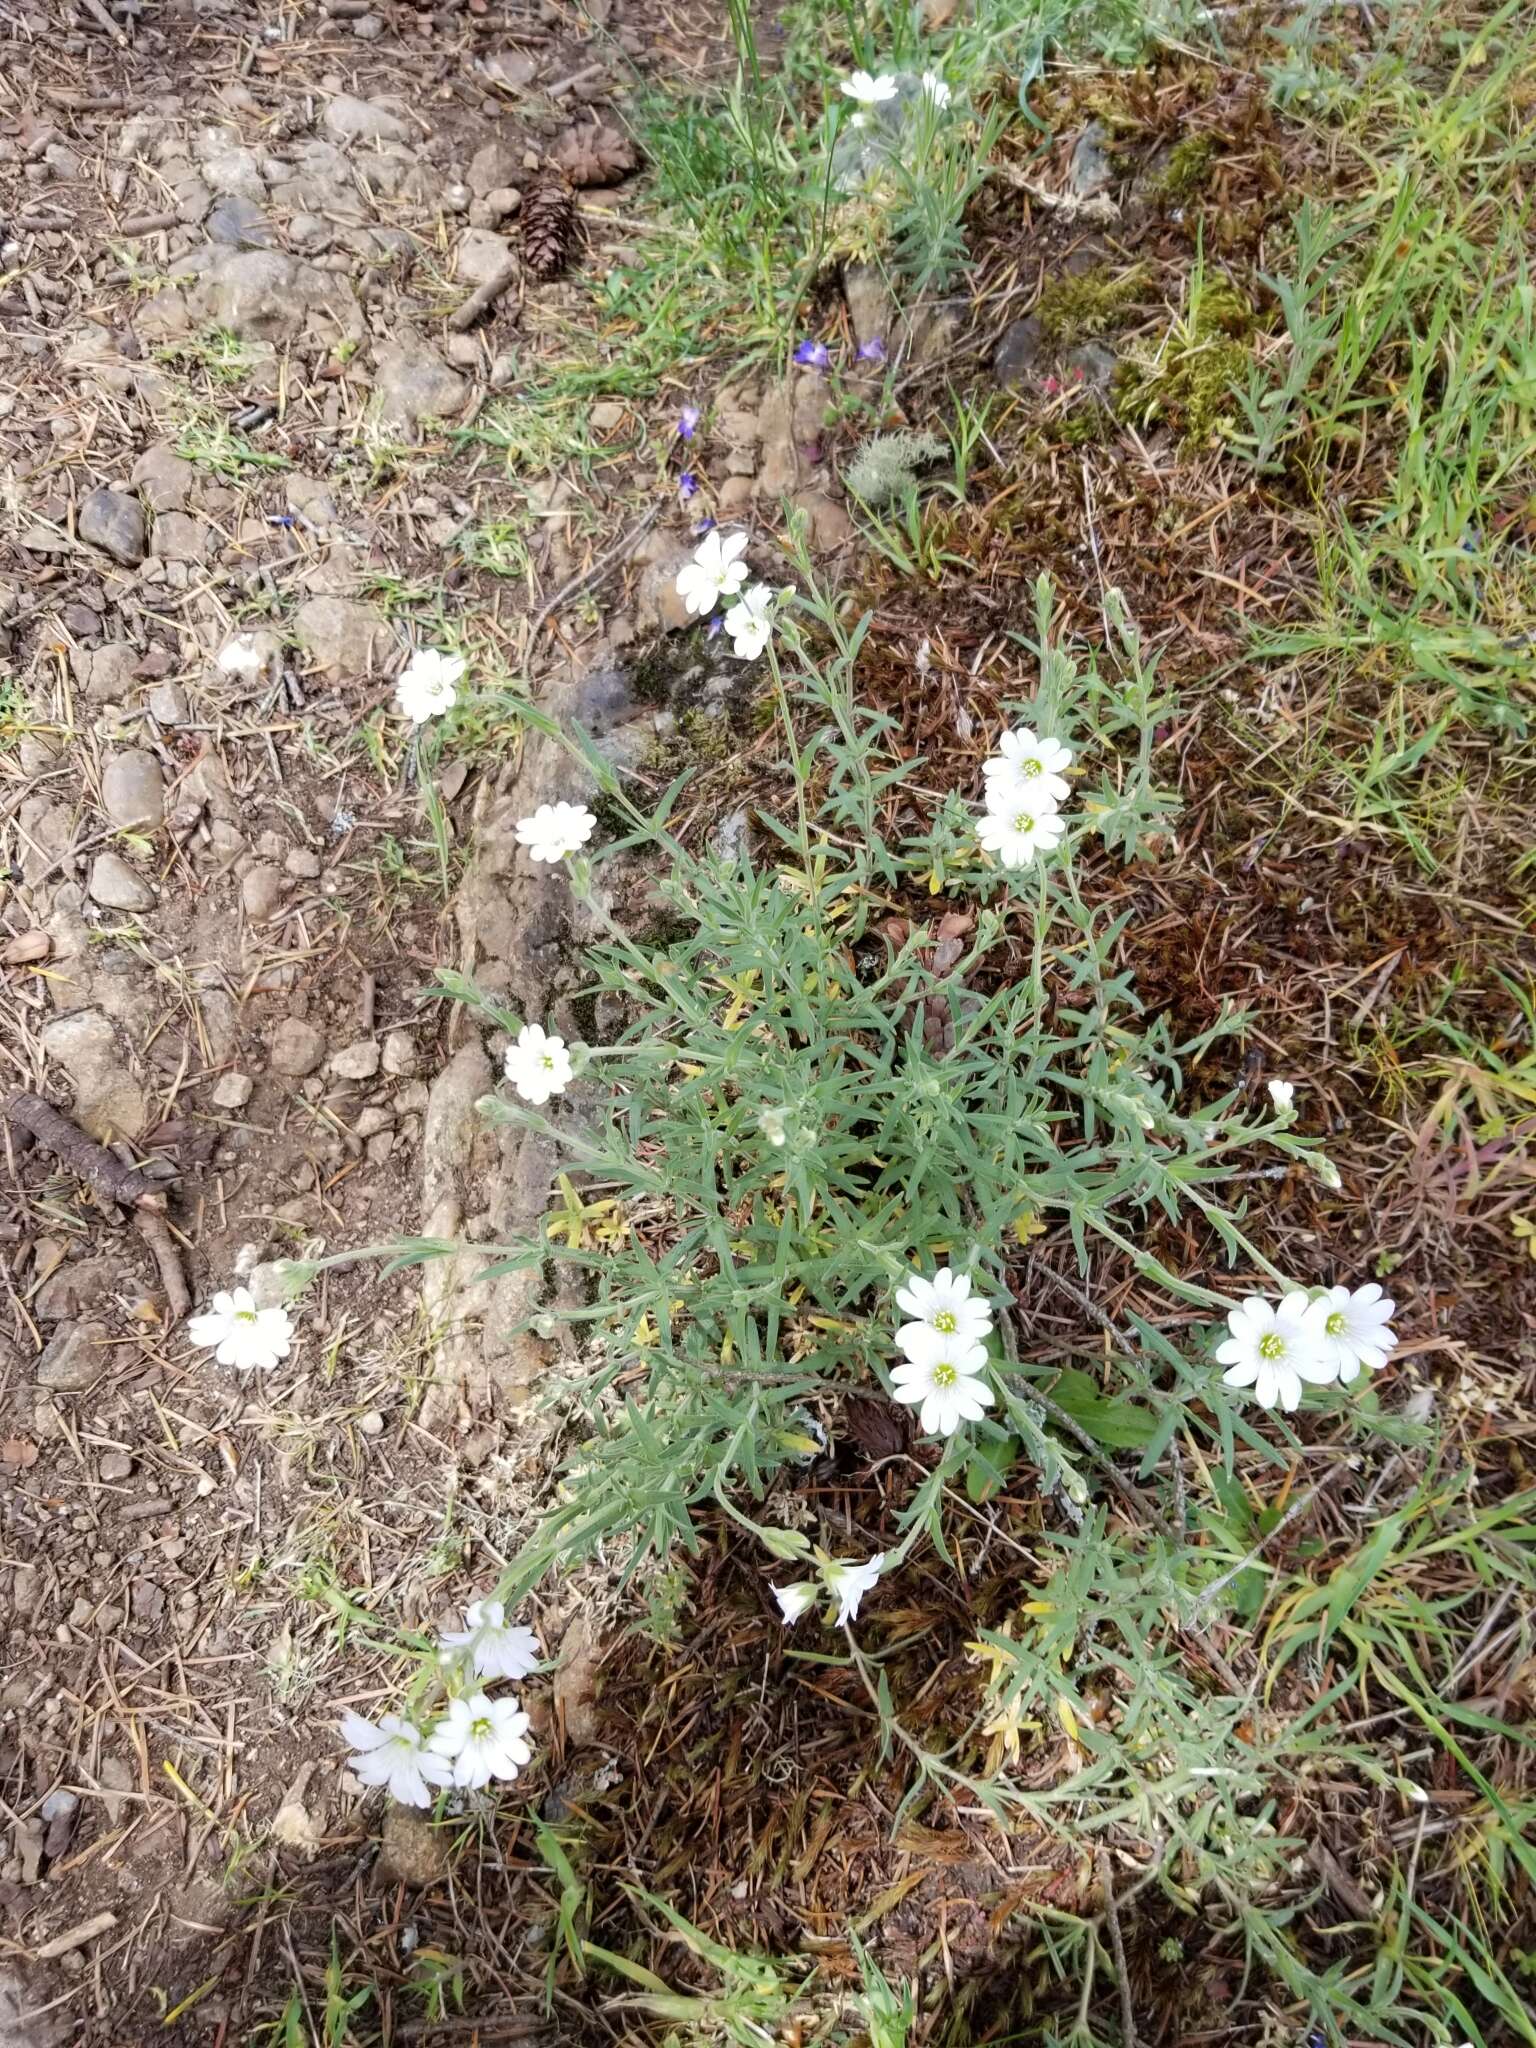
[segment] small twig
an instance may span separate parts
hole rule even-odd
[[[120,48],[128,47],[128,36],[110,14],[100,0],[80,0],[81,6]]]
[[[11,1124],[30,1133],[36,1142],[79,1174],[108,1199],[153,1215],[163,1216],[167,1208],[165,1194],[142,1169],[125,1165],[42,1098],[30,1093],[20,1093],[5,1106],[4,1115]]]
[[[492,276],[475,289],[448,318],[447,325],[455,333],[465,333],[511,285],[520,274],[521,260],[513,257]]]
[[[1106,1915],[1115,1967],[1121,2014],[1122,2048],[1139,2048],[1126,1957],[1108,1853],[1101,1848],[1097,1857],[1097,1874],[1104,1897]]]
[[[32,1953],[33,1960],[40,1961],[57,1958],[114,1929],[118,1923],[116,1915],[110,1911],[102,1911],[51,1939]]]
[[[587,570],[570,580],[546,602],[535,616],[526,641],[525,666],[530,659],[544,626],[555,612],[572,597],[585,590],[597,587],[626,559],[638,542],[660,518],[663,507],[659,504],[650,509],[620,541]]]
[[[120,223],[113,232],[116,237],[134,239],[175,228],[179,222],[179,215],[173,211],[131,217]]]
[[[1048,210],[1057,212],[1068,222],[1079,219],[1102,225],[1117,223],[1121,217],[1119,206],[1104,193],[1083,197],[1068,193],[1053,193],[1010,165],[993,165],[987,173],[1013,189],[1022,191]]]
[[[182,1269],[180,1258],[164,1216],[139,1207],[132,1220],[154,1255],[168,1303],[170,1325],[178,1323],[191,1312],[192,1302]]]

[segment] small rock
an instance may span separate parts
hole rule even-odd
[[[520,160],[517,152],[503,142],[493,140],[485,143],[477,150],[469,165],[467,183],[471,194],[477,198],[486,198],[492,191],[509,187],[520,171]]]
[[[463,376],[449,367],[427,343],[408,339],[383,346],[376,354],[374,401],[379,424],[404,429],[412,428],[427,418],[447,418],[461,409],[468,389]]]
[[[224,245],[243,248],[265,248],[270,245],[271,235],[263,210],[253,199],[242,194],[232,193],[219,199],[208,214],[203,227],[210,240]]]
[[[182,686],[172,681],[158,684],[149,694],[146,706],[157,724],[166,729],[176,729],[186,726],[190,721],[191,714],[188,698]]]
[[[170,512],[157,517],[153,535],[154,553],[165,561],[201,562],[209,552],[211,536],[207,527],[200,521],[182,512]]]
[[[364,1108],[358,1117],[354,1126],[354,1136],[364,1141],[389,1128],[394,1119],[391,1112],[375,1105]]]
[[[286,883],[283,871],[276,866],[262,864],[254,867],[244,876],[241,886],[242,904],[246,915],[254,923],[264,923],[276,914],[284,898]]]
[[[182,509],[196,479],[196,470],[191,463],[178,455],[171,444],[160,443],[145,451],[135,464],[130,476],[142,499],[156,515]]]
[[[500,186],[486,194],[478,204],[484,208],[489,223],[495,225],[520,211],[523,194],[514,186]]]
[[[37,1386],[53,1392],[81,1392],[95,1385],[106,1367],[106,1329],[97,1321],[63,1324],[37,1360],[35,1375]]]
[[[382,1065],[385,1073],[394,1076],[410,1076],[418,1070],[419,1054],[415,1042],[408,1032],[397,1029],[386,1032],[382,1045]]]
[[[306,848],[294,848],[287,853],[284,863],[285,871],[293,877],[312,880],[318,878],[322,871],[322,861],[318,853]]]
[[[392,1804],[385,1818],[377,1869],[386,1882],[421,1888],[443,1881],[448,1876],[451,1827],[436,1827],[416,1811]]]
[[[366,14],[355,19],[352,24],[352,33],[358,39],[370,42],[378,39],[384,32],[385,24],[382,18],[373,14]]]
[[[104,851],[94,858],[89,874],[88,893],[95,902],[105,908],[130,913],[144,912],[153,908],[156,901],[155,891],[119,855]]]
[[[1108,129],[1099,120],[1092,120],[1083,131],[1074,147],[1067,174],[1067,188],[1073,196],[1080,200],[1092,198],[1103,192],[1114,180],[1115,172],[1103,146],[1110,138]]]
[[[302,606],[294,617],[294,636],[317,667],[338,675],[357,677],[370,673],[395,643],[384,613],[371,605],[336,597],[316,597]]]
[[[272,1035],[269,1059],[273,1071],[298,1078],[314,1073],[325,1057],[326,1045],[323,1034],[314,1026],[301,1018],[289,1017],[279,1021]]]
[[[337,142],[358,141],[390,141],[399,143],[416,142],[419,138],[401,117],[379,102],[362,100],[346,94],[338,94],[329,103],[321,120],[325,133]]]
[[[252,1078],[237,1072],[229,1072],[222,1075],[211,1091],[210,1100],[214,1107],[224,1110],[232,1111],[244,1108],[250,1101],[254,1086]]]
[[[59,1267],[33,1293],[29,1305],[36,1321],[54,1323],[78,1320],[86,1311],[95,1306],[110,1289],[118,1272],[114,1261],[103,1259],[73,1259]]]
[[[53,1021],[44,1027],[40,1038],[47,1057],[65,1069],[75,1087],[75,1118],[97,1139],[136,1139],[145,1128],[146,1108],[142,1092],[127,1070],[112,1024],[100,1011],[83,1011]]]
[[[502,272],[512,259],[512,245],[505,237],[485,229],[469,228],[460,238],[456,254],[456,275],[461,282],[473,285],[485,283]]]
[[[808,517],[811,547],[818,553],[829,552],[845,544],[853,535],[852,523],[844,509],[824,491],[809,489],[794,494],[793,503]]]
[[[370,1410],[359,1417],[358,1428],[363,1435],[373,1438],[380,1436],[386,1428],[386,1419],[380,1411]]]
[[[99,1467],[99,1476],[102,1481],[108,1483],[120,1483],[126,1481],[133,1473],[133,1460],[128,1454],[113,1451],[102,1458]]]
[[[61,1787],[47,1795],[40,1806],[40,1818],[45,1824],[44,1854],[51,1863],[67,1854],[76,1825],[80,1804],[79,1796],[69,1789]]]
[[[717,506],[722,515],[744,514],[753,501],[754,485],[750,477],[735,474],[723,480],[717,493]]]
[[[993,376],[1000,385],[1011,386],[1024,382],[1039,371],[1045,350],[1045,341],[1039,316],[1032,314],[1008,324],[997,344],[992,359]]]
[[[147,534],[144,509],[137,498],[108,489],[92,490],[80,503],[76,532],[82,541],[100,548],[124,566],[135,567],[145,559]]]
[[[119,702],[133,688],[140,651],[130,643],[109,643],[90,650],[76,650],[71,654],[70,665],[76,680],[82,684],[89,699],[96,703]]]
[[[114,754],[109,760],[102,776],[102,803],[112,824],[120,830],[134,832],[158,829],[164,819],[164,782],[159,762],[153,754],[137,749],[130,749]]]
[[[349,1080],[363,1080],[371,1078],[378,1072],[380,1063],[380,1049],[376,1041],[369,1039],[355,1043],[332,1056],[328,1070],[338,1078]]]
[[[589,417],[592,427],[599,432],[611,431],[622,425],[628,410],[622,403],[614,401],[602,401],[592,406]]]
[[[109,1755],[101,1760],[97,1773],[98,1783],[103,1793],[102,1804],[105,1821],[109,1829],[117,1826],[127,1801],[126,1796],[136,1788],[138,1781],[131,1767],[121,1758]]]
[[[376,1134],[366,1142],[365,1152],[369,1162],[376,1165],[383,1164],[391,1155],[395,1142],[395,1134],[389,1131]]]
[[[504,352],[496,356],[492,361],[488,382],[493,390],[504,390],[515,382],[519,372],[519,359],[514,353]]]

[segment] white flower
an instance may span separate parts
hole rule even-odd
[[[267,653],[256,634],[246,631],[235,635],[223,645],[216,659],[216,666],[225,674],[259,675],[266,665]]]
[[[875,77],[863,69],[855,71],[841,83],[840,92],[864,108],[895,99],[899,88],[893,75],[882,73]]]
[[[1295,1092],[1294,1083],[1281,1079],[1271,1079],[1268,1084],[1268,1092],[1275,1110],[1282,1115],[1292,1110]]]
[[[498,1600],[470,1602],[465,1611],[465,1629],[445,1633],[439,1643],[445,1661],[453,1661],[460,1653],[467,1653],[473,1671],[485,1679],[520,1680],[534,1671],[541,1661],[540,1647],[532,1631],[527,1626],[506,1624],[504,1604]]]
[[[891,1374],[896,1401],[919,1408],[919,1423],[926,1433],[951,1436],[963,1422],[978,1420],[995,1397],[980,1374],[985,1369],[987,1354],[982,1344],[958,1337],[943,1337],[921,1325],[910,1326],[921,1340]]]
[[[1398,1339],[1390,1324],[1396,1305],[1375,1282],[1352,1291],[1341,1285],[1331,1288],[1322,1298],[1312,1303],[1309,1312],[1310,1331],[1322,1361],[1332,1364],[1333,1374],[1341,1381],[1353,1380],[1362,1368],[1374,1371],[1385,1365]]]
[[[278,1307],[258,1310],[248,1288],[214,1294],[211,1309],[191,1319],[186,1327],[193,1345],[204,1348],[216,1347],[216,1362],[243,1370],[271,1369],[290,1352],[292,1331],[288,1310]]]
[[[734,597],[746,581],[749,572],[747,564],[739,559],[747,547],[749,537],[744,533],[723,534],[717,529],[707,534],[700,543],[691,561],[678,572],[675,585],[687,612],[703,617],[711,613],[720,597]]]
[[[1307,1295],[1298,1289],[1286,1294],[1278,1305],[1256,1296],[1248,1297],[1228,1314],[1229,1337],[1216,1351],[1217,1360],[1230,1368],[1222,1376],[1226,1386],[1251,1387],[1260,1405],[1294,1411],[1300,1404],[1303,1383],[1324,1385],[1337,1378],[1337,1362],[1320,1351]]]
[[[818,1595],[818,1586],[813,1582],[801,1581],[782,1588],[776,1587],[771,1589],[780,1608],[784,1626],[791,1626],[814,1604]]]
[[[1001,812],[1016,800],[1025,800],[1041,810],[1057,808],[1071,793],[1064,773],[1074,759],[1071,750],[1057,739],[1039,736],[1032,728],[1024,727],[1002,734],[997,752],[984,763],[988,809]]]
[[[925,70],[920,79],[922,90],[935,107],[942,110],[950,105],[953,97],[952,90],[939,74]]]
[[[463,657],[429,649],[415,651],[397,681],[396,706],[400,713],[418,726],[449,710],[456,702],[456,686],[463,676],[467,665]]]
[[[775,593],[766,583],[758,583],[745,590],[725,613],[723,620],[724,630],[732,637],[732,653],[739,659],[754,659],[762,654],[771,636]]]
[[[995,854],[1005,867],[1027,866],[1038,850],[1053,850],[1059,843],[1064,830],[1064,821],[1053,807],[1038,801],[1015,801],[1003,812],[987,811],[978,822],[977,835],[980,845]]]
[[[855,1618],[863,1595],[870,1590],[879,1578],[885,1562],[885,1553],[879,1553],[864,1563],[826,1559],[819,1566],[823,1582],[838,1602],[836,1626],[845,1626]]]
[[[946,1266],[938,1269],[931,1279],[914,1274],[895,1296],[897,1304],[912,1320],[898,1328],[896,1342],[909,1357],[921,1356],[934,1339],[976,1342],[988,1336],[993,1326],[992,1308],[985,1300],[972,1294],[972,1277]]]
[[[357,1777],[368,1787],[386,1787],[393,1798],[401,1804],[420,1807],[432,1805],[432,1786],[448,1786],[452,1777],[448,1764],[425,1750],[422,1730],[397,1715],[385,1714],[377,1726],[348,1709],[341,1723],[341,1734],[355,1748],[347,1763]]]
[[[540,805],[531,816],[519,820],[516,827],[516,842],[528,848],[532,861],[553,863],[576,851],[587,842],[596,826],[596,817],[584,806],[562,801]]]
[[[513,1695],[493,1701],[482,1692],[451,1701],[443,1718],[437,1724],[428,1740],[429,1750],[452,1766],[452,1784],[463,1789],[479,1789],[495,1778],[511,1782],[531,1760],[532,1748],[526,1737],[530,1719]]]
[[[573,1076],[573,1065],[563,1037],[546,1033],[540,1025],[529,1024],[522,1027],[515,1044],[507,1049],[504,1059],[504,1071],[519,1097],[533,1105],[541,1105],[553,1095],[564,1091]]]
[[[770,1105],[761,1112],[757,1120],[758,1127],[771,1146],[782,1149],[787,1139],[787,1113],[784,1108]]]

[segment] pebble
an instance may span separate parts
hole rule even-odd
[[[210,1099],[214,1107],[226,1110],[237,1110],[245,1107],[250,1101],[254,1086],[252,1077],[236,1072],[229,1072],[220,1077],[211,1093]]]
[[[283,899],[286,885],[283,871],[276,866],[261,864],[254,867],[244,876],[241,886],[242,904],[248,918],[255,923],[264,923],[275,915]]]
[[[352,33],[357,38],[366,41],[376,41],[384,32],[385,24],[381,17],[373,14],[367,14],[356,19],[352,25]]]
[[[103,1482],[118,1483],[125,1481],[131,1476],[133,1469],[133,1459],[125,1453],[114,1452],[102,1457],[99,1468],[99,1477]]]
[[[275,1072],[295,1077],[303,1077],[313,1073],[325,1058],[326,1044],[323,1034],[314,1026],[301,1018],[289,1017],[279,1021],[271,1037],[270,1063]]]
[[[592,407],[589,416],[592,427],[599,432],[610,431],[620,426],[626,417],[626,407],[618,401],[602,401]]]
[[[150,714],[161,727],[169,729],[181,728],[189,724],[191,715],[188,697],[182,686],[173,682],[165,682],[156,686],[148,695],[147,706]]]
[[[361,1415],[358,1425],[361,1433],[369,1437],[378,1437],[385,1431],[386,1423],[384,1415],[375,1409]]]
[[[408,1032],[397,1029],[386,1032],[382,1045],[382,1065],[385,1073],[394,1076],[408,1076],[416,1073],[419,1063],[419,1053],[414,1040]]]
[[[37,1386],[56,1392],[79,1392],[93,1386],[101,1376],[105,1366],[106,1327],[94,1321],[63,1325],[36,1362],[35,1375]]]
[[[363,1109],[355,1122],[354,1135],[361,1140],[366,1140],[389,1128],[394,1119],[390,1111],[378,1106],[370,1106]]]
[[[285,857],[284,866],[289,875],[304,879],[317,879],[322,871],[322,861],[318,853],[306,848],[296,848],[289,851]]]
[[[77,521],[77,532],[80,539],[103,550],[125,566],[137,566],[146,557],[146,515],[138,499],[106,488],[93,490],[81,501]]]
[[[95,857],[90,870],[88,890],[93,901],[105,908],[131,913],[144,912],[153,908],[156,900],[154,891],[117,853],[103,852]]]
[[[153,755],[138,749],[129,749],[115,754],[109,759],[102,778],[102,799],[106,813],[114,826],[125,831],[157,830],[164,818],[164,783],[159,763]]]
[[[350,1080],[363,1080],[371,1078],[378,1072],[380,1063],[380,1049],[376,1041],[370,1039],[355,1043],[334,1055],[329,1062],[329,1071],[338,1078]]]

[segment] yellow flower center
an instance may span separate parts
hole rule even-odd
[[[940,1310],[933,1318],[933,1326],[940,1334],[954,1334],[957,1329],[957,1320],[953,1312],[946,1310]]]
[[[253,1310],[235,1311],[234,1320],[239,1323],[254,1324],[258,1321],[257,1313]]]
[[[1264,1359],[1273,1361],[1284,1357],[1286,1348],[1284,1340],[1279,1334],[1272,1331],[1261,1338],[1258,1347],[1259,1354]]]
[[[1026,834],[1034,831],[1036,822],[1032,815],[1020,813],[1013,820],[1013,830],[1020,834]]]
[[[946,1388],[954,1385],[959,1377],[956,1367],[948,1361],[940,1361],[932,1370],[932,1382],[935,1387]]]
[[[1326,1333],[1335,1338],[1341,1337],[1345,1334],[1347,1327],[1346,1317],[1342,1311],[1336,1310],[1327,1317],[1325,1324]]]
[[[1032,757],[1023,759],[1018,765],[1018,771],[1023,778],[1031,778],[1039,775],[1041,771],[1041,763]]]
[[[471,1722],[470,1734],[473,1739],[480,1740],[489,1738],[493,1731],[493,1725],[490,1719],[482,1717]]]

